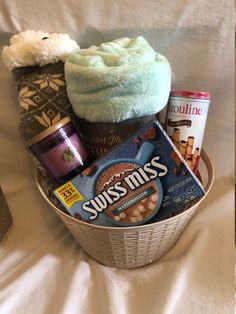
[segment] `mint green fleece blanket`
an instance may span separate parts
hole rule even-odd
[[[67,93],[77,116],[91,122],[118,122],[123,121],[129,118],[135,118],[154,114],[160,111],[167,103],[170,90],[171,80],[171,70],[168,60],[163,56],[153,50],[153,49],[144,38],[140,36],[134,39],[124,38],[118,39],[111,42],[101,44],[99,47],[92,46],[87,49],[82,49],[74,53],[70,54],[65,63],[65,75],[67,86]]]

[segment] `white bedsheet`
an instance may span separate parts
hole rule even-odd
[[[234,6],[232,1],[220,0],[176,1],[124,1],[98,1],[72,0],[68,1],[2,0],[0,4],[0,45],[7,44],[12,34],[28,29],[38,29],[51,32],[67,32],[83,47],[125,36],[143,35],[155,49],[167,57],[171,64],[173,73],[172,88],[205,90],[213,94],[204,139],[204,146],[214,163],[216,179],[211,192],[199,209],[174,247],[159,260],[148,266],[130,270],[115,269],[103,266],[86,255],[54,212],[46,203],[38,191],[34,179],[34,164],[31,157],[22,146],[17,130],[19,115],[17,93],[10,73],[0,60],[0,143],[1,147],[0,160],[0,183],[3,189],[13,217],[14,223],[4,240],[0,245],[0,314],[7,314],[75,314],[97,314],[188,313],[233,313],[234,309],[234,119]]]

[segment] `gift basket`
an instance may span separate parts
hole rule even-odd
[[[134,268],[149,264],[161,257],[173,246],[183,231],[195,211],[207,196],[212,186],[214,175],[213,167],[207,154],[201,147],[210,98],[210,94],[202,91],[171,91],[171,68],[167,59],[155,51],[142,36],[133,39],[122,38],[85,49],[80,49],[79,45],[66,34],[53,34],[31,31],[27,31],[11,37],[10,45],[3,48],[3,59],[12,72],[19,94],[20,114],[19,133],[27,150],[33,155],[36,161],[36,183],[42,195],[63,221],[85,252],[99,262],[107,266],[123,268]],[[166,120],[162,125],[158,120],[159,112],[167,106]]]
[[[201,158],[207,173],[207,181],[205,186],[206,194],[200,201],[185,211],[173,217],[155,223],[133,227],[106,227],[93,225],[76,219],[70,216],[61,209],[55,206],[46,193],[42,186],[42,175],[39,170],[36,173],[36,179],[37,185],[42,195],[59,216],[66,225],[77,241],[85,252],[97,261],[107,266],[121,268],[135,268],[147,265],[159,259],[172,248],[186,227],[191,218],[201,204],[207,196],[213,183],[214,177],[214,170],[209,157],[206,152],[202,149]]]

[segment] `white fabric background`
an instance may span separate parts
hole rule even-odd
[[[37,190],[34,179],[34,165],[32,159],[22,146],[17,130],[19,116],[17,94],[11,75],[0,60],[0,148],[0,183],[4,191],[13,217],[14,223],[0,247],[0,314],[43,314],[69,313],[98,314],[185,313],[233,313],[234,305],[234,120],[234,33],[235,19],[233,1],[220,0],[142,1],[144,0],[98,1],[72,0],[68,1],[0,0],[0,45],[7,44],[12,34],[28,29],[40,29],[44,31],[68,33],[83,47],[124,36],[133,37],[142,34],[157,51],[166,56],[171,64],[173,73],[172,88],[206,90],[213,94],[204,139],[204,146],[215,165],[216,177],[211,193],[201,206],[175,246],[162,258],[151,265],[139,269],[125,270],[108,268],[94,261],[83,252],[72,236],[53,211],[45,202]]]

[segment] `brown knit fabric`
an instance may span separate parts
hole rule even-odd
[[[41,67],[39,66],[28,66],[14,69],[12,73],[17,85],[19,104],[20,102],[20,112],[19,133],[23,141],[26,141],[67,116],[69,116],[74,119],[74,115],[73,110],[68,98],[66,90],[66,85],[64,75],[64,62],[59,62],[55,64],[49,64]]]

